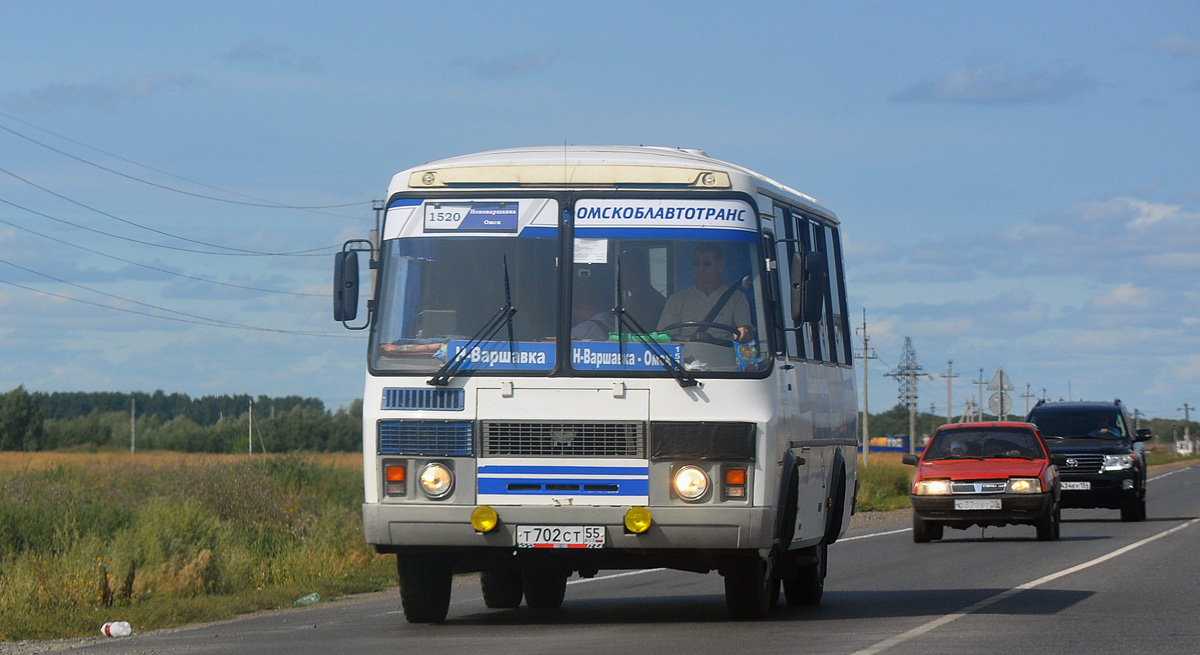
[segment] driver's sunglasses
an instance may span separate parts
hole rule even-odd
[[[694,267],[706,267],[715,266],[716,262],[712,260],[696,260],[692,263]]]

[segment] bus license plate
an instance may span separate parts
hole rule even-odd
[[[602,548],[605,543],[605,529],[601,526],[517,526],[517,547],[522,548]]]
[[[955,510],[1001,510],[1001,499],[955,499],[954,504]]]
[[[1061,482],[1060,484],[1061,490],[1090,490],[1090,481],[1082,481],[1080,482]]]

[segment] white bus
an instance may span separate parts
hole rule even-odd
[[[347,241],[335,264],[334,319],[370,333],[364,403],[365,536],[378,552],[396,554],[403,611],[409,622],[442,622],[447,614],[454,573],[479,572],[485,604],[493,608],[558,608],[571,574],[587,578],[604,569],[665,568],[723,575],[728,613],[738,619],[763,617],[784,591],[788,604],[816,604],[822,596],[828,547],[846,530],[856,497],[856,394],[837,219],[812,198],[747,169],[692,150],[655,147],[546,147],[494,151],[440,160],[403,171],[391,180],[381,224],[370,240]],[[371,273],[366,315],[359,317],[359,252],[368,253]]]

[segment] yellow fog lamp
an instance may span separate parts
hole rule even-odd
[[[629,532],[636,534],[644,533],[650,527],[652,520],[650,513],[646,507],[632,507],[626,513],[624,517],[624,525]]]
[[[471,524],[478,532],[485,533],[489,532],[497,526],[498,522],[498,516],[496,511],[492,508],[486,505],[482,505],[475,508],[471,514]]]

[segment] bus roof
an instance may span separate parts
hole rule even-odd
[[[662,188],[728,189],[780,198],[824,214],[828,218],[835,220],[833,213],[818,204],[814,198],[744,167],[710,157],[701,150],[653,146],[546,146],[503,149],[459,156],[426,163],[395,174],[388,195],[418,189],[452,189],[509,187],[596,188],[617,188],[621,187]]]

